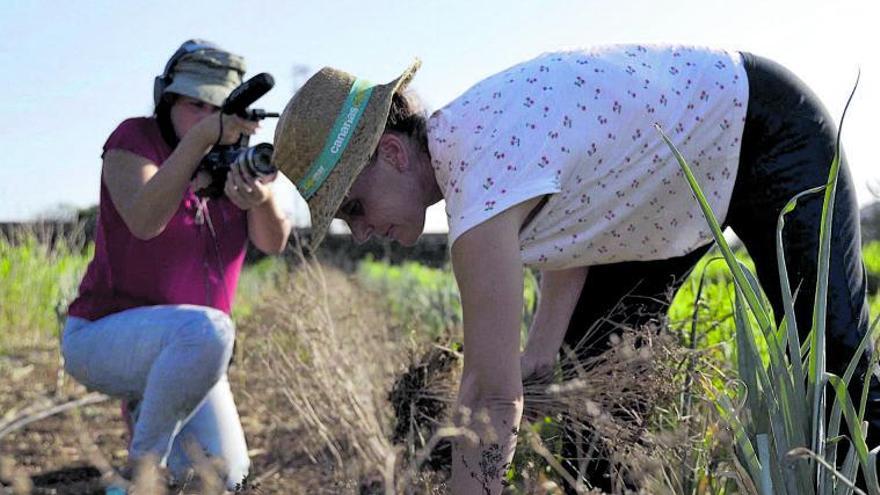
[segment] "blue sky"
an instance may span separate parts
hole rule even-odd
[[[844,143],[862,203],[872,200],[866,184],[880,184],[876,133],[880,111],[880,35],[870,0],[845,1],[689,0],[670,2],[646,1],[448,1],[392,2],[335,1],[307,2],[255,0],[247,2],[96,1],[64,2],[5,0],[0,18],[0,71],[5,76],[0,98],[0,221],[20,220],[57,210],[60,205],[86,206],[98,202],[101,145],[123,118],[151,113],[153,79],[182,40],[194,37],[206,38],[246,57],[250,75],[265,71],[274,74],[277,87],[259,102],[262,108],[281,111],[296,84],[295,66],[317,69],[329,64],[378,82],[391,79],[416,56],[424,63],[413,85],[431,108],[438,108],[482,78],[548,50],[617,42],[674,42],[746,50],[776,59],[802,76],[838,118],[860,66],[863,79],[845,126]],[[429,211],[429,229],[444,230],[442,208]],[[254,142],[271,141],[275,123],[266,121]],[[305,217],[304,204],[290,200],[300,220]]]

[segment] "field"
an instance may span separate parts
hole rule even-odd
[[[237,325],[237,352],[229,374],[251,451],[254,475],[248,493],[442,493],[443,461],[430,455],[432,446],[442,443],[446,406],[453,396],[461,328],[460,305],[449,269],[432,269],[413,263],[394,265],[367,259],[351,274],[291,257],[287,260],[268,258],[245,268],[233,315]],[[0,481],[9,493],[102,493],[98,477],[125,463],[127,434],[119,413],[119,403],[85,390],[62,373],[57,340],[64,310],[91,255],[92,246],[75,232],[63,237],[33,229],[0,243]],[[628,422],[600,415],[617,434],[610,447],[623,479],[651,493],[746,493],[730,474],[736,467],[733,433],[714,405],[712,390],[723,390],[737,375],[736,305],[731,273],[713,250],[699,265],[680,291],[648,355],[620,357],[635,349],[625,336],[616,353],[595,364],[592,373],[621,372],[620,377],[638,375],[641,384],[595,385],[584,394],[568,393],[583,400],[581,408],[605,407],[629,386],[653,390],[650,414],[636,431],[629,431]],[[509,476],[509,493],[557,493],[566,480],[559,466],[557,424],[562,411],[573,407],[536,394],[544,408],[531,416]],[[865,262],[873,280],[880,275],[880,242],[864,246]],[[200,483],[174,493],[212,492],[211,465],[199,469]],[[535,302],[535,277],[527,273],[525,329]],[[875,294],[871,302],[874,315],[880,302]],[[769,359],[766,344],[761,343],[764,362]],[[736,252],[748,267],[747,253]]]

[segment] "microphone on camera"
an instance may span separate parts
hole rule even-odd
[[[226,114],[234,114],[244,118],[249,118],[250,116],[246,110],[248,106],[257,100],[274,87],[274,79],[269,73],[260,73],[237,87],[226,99],[222,107],[222,112]]]

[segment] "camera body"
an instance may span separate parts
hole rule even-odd
[[[215,145],[203,159],[194,173],[193,177],[205,171],[210,177],[210,185],[195,192],[200,197],[216,198],[223,195],[227,175],[234,163],[242,166],[256,178],[264,177],[274,174],[277,170],[271,162],[274,149],[271,144],[261,143],[252,147],[248,146],[249,137],[242,134],[238,143],[231,145]],[[274,79],[267,73],[261,73],[242,84],[231,93],[224,103],[221,112],[227,114],[234,114],[250,120],[261,120],[268,117],[278,117],[278,113],[269,113],[259,109],[247,110],[248,106],[261,97],[274,86]]]
[[[267,143],[261,143],[252,147],[235,145],[221,146],[215,146],[203,159],[196,173],[207,172],[210,176],[210,184],[196,193],[200,197],[216,198],[223,195],[227,175],[233,164],[238,164],[256,178],[266,177],[275,173],[277,169],[271,162],[274,149],[272,145]]]

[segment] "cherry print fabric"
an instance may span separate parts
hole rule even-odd
[[[652,125],[658,122],[687,160],[719,220],[725,219],[736,175],[749,89],[740,53],[685,46],[614,45],[585,50],[548,53],[487,78],[432,115],[428,123],[429,145],[434,171],[446,201],[450,246],[466,231],[513,206],[538,196],[549,195],[546,204],[519,236],[523,263],[545,269],[678,257],[712,241],[707,224],[674,157]]]

